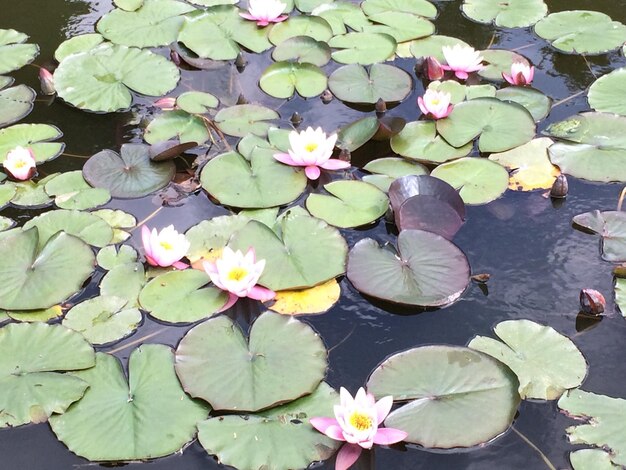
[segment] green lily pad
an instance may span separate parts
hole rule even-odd
[[[319,41],[307,36],[295,36],[282,42],[276,47],[272,53],[273,60],[277,62],[284,61],[294,61],[298,63],[307,63],[319,66],[323,66],[327,64],[331,57],[331,50],[327,43],[323,41]]]
[[[4,259],[0,267],[0,308],[7,310],[24,310],[49,308],[66,300],[80,290],[84,282],[92,273],[95,263],[95,258],[89,246],[79,239],[63,232],[58,233],[48,240],[44,247],[39,249],[39,234],[36,228],[26,230],[16,229],[0,233],[0,259]]]
[[[575,10],[571,11],[563,11],[550,14],[535,25],[535,34],[548,41],[561,52],[583,54],[601,54],[618,48],[626,42],[626,26],[619,22],[613,21],[608,15],[596,11]],[[598,34],[599,30],[603,34]]]
[[[426,0],[367,0],[362,3],[361,7],[366,15],[370,16],[388,12],[397,12],[413,14],[429,18],[435,18],[437,11],[436,7],[431,3]]]
[[[138,254],[134,248],[128,245],[121,245],[119,248],[113,245],[109,245],[99,250],[99,251],[96,257],[98,266],[109,271],[120,265],[137,262]]]
[[[139,307],[139,302],[138,298],[146,282],[146,278],[143,264],[138,262],[130,263],[121,264],[112,268],[103,278],[100,285],[100,292],[102,296],[110,296],[122,298],[126,301],[128,307]]]
[[[57,319],[63,316],[63,310],[60,305],[56,305],[47,309],[27,310],[7,311],[6,314],[12,319],[19,322],[47,322],[51,320]]]
[[[145,0],[114,0],[113,2],[117,7],[127,11],[134,11],[141,7],[143,4]]]
[[[401,101],[409,95],[412,90],[412,80],[409,74],[400,68],[391,65],[381,64],[372,64],[369,69],[357,64],[351,64],[336,69],[329,78],[328,83],[330,89],[337,98],[344,101],[354,103],[365,103],[374,104],[380,99],[386,102],[394,102]]]
[[[619,115],[626,116],[626,88],[625,84],[626,68],[619,68],[606,75],[602,76],[591,85],[588,92],[588,98],[589,104],[594,110],[603,112],[621,114]]]
[[[506,366],[487,355],[465,347],[436,345],[420,347],[396,354],[381,363],[368,379],[367,389],[377,397],[392,395],[395,400],[410,402],[391,413],[385,420],[385,426],[402,429],[409,434],[405,441],[415,443],[428,448],[444,448],[470,447],[487,442],[504,432],[511,425],[520,401],[517,391],[517,379]]]
[[[59,156],[63,151],[65,147],[65,143],[50,142],[63,136],[62,132],[57,127],[45,124],[17,124],[0,130],[0,163],[4,161],[9,151],[18,146],[27,147],[32,151],[36,162],[41,163],[51,160]]]
[[[28,36],[22,33],[12,29],[0,29],[0,74],[8,73],[18,69],[32,62],[39,53],[39,47],[35,44],[30,44],[26,43]]]
[[[1,90],[0,93],[0,128],[18,121],[30,113],[33,108],[34,101],[36,97],[36,93],[29,87],[25,85],[18,85],[18,86]]]
[[[569,440],[572,444],[586,444],[601,447],[610,451],[611,460],[614,464],[622,466],[626,465],[626,440],[622,431],[624,420],[626,416],[626,400],[619,398],[615,398],[584,391],[580,389],[575,389],[567,392],[558,400],[558,407],[570,416],[585,420],[584,424],[572,426],[566,429]]]
[[[519,382],[519,393],[522,399],[533,399],[552,400],[557,399],[568,389],[578,387],[583,381],[587,372],[587,364],[584,357],[573,342],[550,327],[538,324],[529,320],[510,320],[501,322],[494,327],[494,331],[501,341],[482,336],[475,336],[469,343],[469,347],[485,353],[506,364],[517,375]]]
[[[110,242],[113,235],[111,227],[102,219],[90,213],[76,210],[64,210],[63,209],[46,212],[27,221],[24,225],[24,229],[27,230],[33,227],[37,227],[39,234],[39,248],[41,249],[57,232],[61,231],[78,238],[90,245],[98,247],[106,246]]]
[[[540,121],[546,117],[550,111],[552,106],[552,100],[540,91],[530,87],[525,87],[512,86],[498,90],[496,93],[497,98],[504,101],[511,101],[520,104],[530,112],[536,122]]]
[[[57,173],[49,176],[41,180],[36,183],[31,180],[20,182],[13,182],[5,183],[5,186],[12,186],[15,192],[13,197],[11,200],[11,204],[18,207],[39,208],[45,207],[52,204],[52,200],[45,191],[45,184],[59,174]]]
[[[143,309],[149,312],[151,316],[165,322],[172,323],[190,323],[210,317],[224,306],[228,299],[227,293],[215,287],[205,287],[210,281],[208,275],[202,271],[191,269],[186,270],[169,272],[156,277],[147,284],[140,293],[139,300]]]
[[[280,236],[265,225],[257,221],[250,221],[245,227],[234,234],[228,245],[234,250],[247,251],[250,246],[255,248],[257,259],[266,259],[265,269],[259,280],[260,284],[275,291],[313,287],[338,276],[344,273],[347,250],[347,244],[338,230],[315,218],[288,212],[277,224],[280,231]]]
[[[463,157],[469,154],[472,149],[472,141],[466,144],[457,148],[450,145],[437,134],[436,126],[435,122],[429,121],[415,121],[407,124],[400,133],[392,137],[390,142],[392,150],[398,154],[411,159],[426,163],[441,163]]]
[[[275,24],[271,29],[269,33],[269,39],[274,45],[278,45],[287,40],[294,37],[307,36],[319,41],[327,42],[332,38],[333,34],[331,26],[322,17],[301,15],[302,16],[293,16],[283,22]]]
[[[139,9],[131,11],[125,11],[125,9],[115,9],[104,15],[97,23],[97,31],[107,39],[114,43],[127,46],[133,46],[142,48],[168,45],[176,40],[184,21],[184,14],[196,10],[192,5],[173,0],[145,0]]]
[[[622,211],[601,211],[596,210],[578,215],[572,219],[573,226],[594,234],[599,234],[601,237],[601,246],[602,258],[611,262],[626,262],[626,212]]]
[[[74,36],[61,43],[55,51],[54,56],[59,63],[71,54],[86,52],[94,48],[103,42],[104,40],[103,36],[98,33],[88,33]]]
[[[396,39],[388,34],[361,32],[352,32],[346,34],[333,37],[328,43],[331,48],[338,49],[332,53],[332,58],[337,62],[345,64],[358,64],[367,65],[382,62],[392,57],[396,49]]]
[[[425,175],[429,174],[428,169],[424,166],[418,163],[412,162],[402,158],[390,157],[373,160],[363,167],[363,169],[375,174],[363,176],[363,181],[367,182],[376,186],[384,192],[388,192],[390,185],[396,178],[409,175]]]
[[[620,278],[615,278],[615,302],[617,306],[623,317],[626,317],[626,279]]]
[[[60,208],[82,210],[91,209],[107,203],[112,198],[108,190],[99,188],[92,188],[84,179],[80,170],[70,172],[62,173],[46,183],[45,188],[46,193],[50,196],[55,197],[55,204]]]
[[[89,342],[95,345],[100,345],[119,340],[131,334],[135,331],[142,320],[142,314],[138,309],[126,307],[128,300],[117,297],[109,296],[99,296],[82,302],[71,308],[67,313],[62,323],[66,327],[76,331],[83,335]]]
[[[159,55],[146,50],[107,43],[104,43],[88,51],[70,55],[64,59],[54,73],[55,86],[59,97],[78,108],[99,112],[113,112],[128,108],[132,102],[131,90],[149,96],[158,96],[165,95],[177,85],[180,77],[179,69],[170,61]]]
[[[370,224],[386,213],[389,202],[386,194],[373,185],[358,181],[335,181],[324,185],[324,189],[331,195],[319,194],[311,194],[306,201],[306,208],[313,216],[321,219],[332,225],[342,228],[350,228]]]
[[[190,228],[185,234],[186,237],[190,243],[190,247],[187,253],[187,258],[193,263],[203,258],[210,258],[216,256],[227,243],[232,234],[241,229],[249,222],[249,218],[242,215],[235,215],[233,216],[220,216],[209,220],[205,220]]]
[[[582,449],[570,453],[569,457],[573,470],[616,470],[620,468],[612,463],[610,454],[601,449]]]
[[[13,198],[15,195],[17,190],[15,185],[9,182],[5,182],[4,184],[0,184],[0,208],[4,208]]]
[[[473,85],[467,86],[453,80],[444,80],[443,82],[439,81],[434,81],[429,83],[428,88],[437,91],[442,91],[450,94],[451,96],[450,103],[455,105],[467,99],[468,100],[484,97],[496,97],[496,88],[491,85]]]
[[[480,98],[457,104],[447,118],[438,120],[436,124],[437,130],[448,143],[455,147],[461,147],[478,137],[478,146],[481,152],[499,152],[511,149],[530,141],[535,135],[535,123],[533,118],[527,110],[520,105],[512,103],[506,103],[494,98]]]
[[[550,161],[560,167],[561,171],[576,177],[599,182],[626,181],[626,117],[605,113],[596,113],[590,112],[576,115],[565,120],[551,125],[543,132],[549,136],[566,140],[552,145],[549,149]]]
[[[181,341],[176,352],[176,371],[184,389],[192,396],[205,399],[217,410],[256,411],[297,399],[314,391],[323,379],[327,365],[327,352],[318,334],[308,325],[292,318],[271,312],[266,312],[256,319],[250,330],[248,342],[238,326],[225,316],[213,318],[191,329]]]
[[[257,470],[265,467],[274,469],[301,468],[308,468],[311,463],[328,459],[339,446],[339,442],[331,439],[315,430],[307,420],[313,416],[333,416],[333,407],[338,401],[338,394],[323,381],[313,393],[290,403],[253,414],[227,416],[211,418],[198,424],[198,439],[208,453],[216,456],[221,463],[242,470]],[[281,452],[275,452],[279,447]]]
[[[369,117],[362,118],[343,127],[337,132],[337,142],[336,146],[342,149],[345,149],[351,152],[355,151],[366,143],[375,135],[379,128],[380,124],[377,118],[373,116],[367,116]]]
[[[485,66],[478,72],[480,76],[489,80],[498,81],[502,82],[504,79],[501,74],[504,73],[510,74],[512,64],[515,62],[519,62],[529,66],[531,65],[525,57],[513,51],[502,49],[490,49],[479,52],[483,58]]]
[[[312,10],[311,14],[323,18],[331,27],[334,35],[344,34],[348,32],[348,27],[353,30],[360,31],[371,24],[360,7],[361,6],[345,1],[334,1],[324,3]]]
[[[16,222],[8,217],[0,216],[0,232],[5,231],[9,229],[14,227],[16,224]]]
[[[59,325],[50,325],[39,323],[31,324],[10,324],[0,329],[0,410],[0,427],[17,426],[24,424],[45,422],[53,413],[61,414],[73,403],[81,398],[88,386],[85,381],[63,372],[89,368],[94,365],[94,350],[81,335]]]
[[[480,23],[484,23],[488,24],[493,22],[496,26],[506,28],[524,28],[532,25],[547,15],[548,9],[543,0],[510,0],[506,2],[502,2],[499,0],[464,0],[462,7],[463,13],[471,19]]]
[[[375,23],[364,28],[364,31],[368,33],[380,33],[388,35],[394,38],[397,43],[405,42],[429,36],[435,33],[435,26],[431,22],[420,16],[414,14],[397,11],[387,11],[368,16],[368,19]]]
[[[419,58],[434,57],[440,62],[445,63],[445,58],[442,50],[443,46],[452,47],[457,44],[466,47],[470,45],[460,39],[452,37],[440,35],[434,35],[428,37],[415,40],[410,43],[410,52],[414,57]]]
[[[196,431],[196,422],[206,418],[209,408],[205,405],[191,400],[183,391],[175,375],[173,364],[173,351],[167,346],[155,344],[145,344],[134,350],[129,359],[128,383],[120,363],[115,357],[102,353],[96,354],[96,367],[73,374],[89,384],[89,388],[82,399],[66,413],[52,418],[50,424],[58,439],[74,453],[91,461],[124,461],[150,459],[171,454],[178,451],[194,438]]]
[[[438,178],[446,182],[459,191],[460,196],[466,204],[476,205],[490,202],[498,198],[508,189],[509,175],[506,169],[499,164],[487,159],[474,157],[465,157],[460,159],[440,165],[431,172],[431,176]]]
[[[180,94],[176,100],[176,105],[188,113],[203,114],[209,112],[209,108],[217,108],[219,105],[219,99],[210,93],[195,91],[190,91]]]
[[[151,144],[155,144],[175,138],[182,143],[194,142],[198,144],[203,144],[211,137],[206,123],[202,117],[180,110],[174,111],[166,111],[156,116],[148,125],[145,130],[144,135],[145,141]]]
[[[238,137],[243,137],[250,133],[262,137],[266,136],[268,129],[273,125],[267,121],[275,120],[280,118],[279,114],[275,111],[264,106],[248,104],[234,106],[220,110],[215,117],[214,121],[223,133]]]
[[[274,151],[259,148],[253,151],[249,161],[236,152],[229,152],[216,157],[206,164],[201,173],[201,182],[203,188],[224,205],[245,208],[264,208],[287,204],[297,198],[305,190],[307,179],[302,169],[285,165],[277,161],[273,156]]]
[[[265,69],[260,78],[259,85],[262,90],[271,96],[284,99],[291,98],[296,91],[301,96],[307,98],[313,97],[322,93],[327,88],[327,78],[325,72],[317,66],[309,63],[276,62]]]
[[[125,241],[130,237],[130,233],[123,229],[132,228],[136,226],[137,222],[134,216],[121,210],[101,209],[90,213],[103,219],[110,225],[113,230],[113,237],[110,243],[115,244]]]
[[[175,174],[175,165],[170,161],[156,163],[151,160],[148,146],[139,144],[122,144],[119,154],[111,150],[104,150],[92,156],[83,166],[83,177],[94,187],[107,189],[114,198],[136,198],[145,196],[167,185]]]
[[[469,265],[466,257],[458,247],[440,235],[420,230],[402,230],[398,238],[398,253],[381,246],[374,239],[366,238],[356,243],[349,254],[347,273],[348,278],[357,290],[367,295],[400,304],[419,306],[444,306],[457,300],[465,290],[469,282]]]

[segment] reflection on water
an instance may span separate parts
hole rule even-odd
[[[620,189],[614,185],[595,185],[570,179],[570,195],[563,206],[557,209],[539,193],[509,193],[487,206],[469,207],[467,221],[453,241],[466,252],[474,273],[491,273],[487,296],[473,283],[460,301],[447,309],[426,311],[407,310],[364,299],[344,278],[342,282],[342,301],[328,314],[307,319],[321,335],[330,351],[329,383],[357,390],[377,364],[395,352],[420,345],[442,343],[465,345],[475,334],[492,335],[492,327],[501,320],[527,318],[550,325],[574,339],[592,367],[583,388],[612,396],[625,396],[626,322],[613,312],[611,266],[600,259],[597,239],[571,229],[572,216],[592,209],[614,209]],[[500,31],[459,18],[459,1],[439,1],[438,33],[460,37],[478,48],[494,47],[517,49],[539,67],[534,84],[558,102],[586,89],[595,78],[626,62],[620,53],[586,59],[556,53],[529,29]],[[457,453],[430,452],[414,448],[377,449],[374,457],[365,455],[358,468],[403,470],[468,469],[546,469],[540,456],[513,430],[483,448]],[[25,32],[43,49],[37,64],[50,64],[53,51],[67,37],[93,30],[93,22],[112,6],[110,1],[22,0],[3,4],[2,28],[11,27]],[[141,140],[141,133],[127,123],[135,117],[131,112],[105,116],[76,111],[57,101],[50,105],[40,103],[26,121],[53,123],[63,130],[69,153],[88,156],[104,148],[117,149],[124,142]],[[6,469],[63,470],[92,465],[70,453],[44,424],[0,431],[0,452]],[[333,129],[365,115],[335,100],[325,106],[318,98],[281,100],[266,96],[257,88],[256,79],[271,60],[267,53],[259,59],[251,60],[238,78],[247,100],[264,104],[279,111],[286,122],[296,109],[304,118],[303,124]],[[555,403],[524,403],[514,428],[536,444],[558,469],[568,467],[566,454],[570,449],[563,432],[572,421],[558,413]],[[172,223],[183,230],[202,220],[226,213],[225,209],[211,204],[205,194],[190,197],[182,209],[162,208],[150,222],[157,227]],[[181,454],[146,464],[128,464],[127,469],[186,470],[222,468],[195,442]],[[132,348],[125,346],[137,341],[158,342],[175,346],[189,327],[167,327],[147,318],[137,333],[122,344],[103,348],[126,360]],[[592,328],[577,333],[578,293],[582,287],[598,289],[606,296],[609,316]],[[626,1],[550,0],[550,11],[581,8],[604,11],[619,21],[626,22]],[[548,120],[539,127],[589,108],[584,93],[554,108]],[[114,201],[110,207],[124,208],[141,220],[157,209],[152,196],[134,201]],[[392,228],[381,221],[369,231],[344,231],[350,247],[363,236],[390,241]],[[387,114],[413,120],[419,115],[414,102],[424,88],[418,80],[413,94]],[[179,89],[206,89],[214,84],[203,72],[185,71]],[[76,157],[63,157],[44,166],[45,172],[81,168],[83,160]],[[14,74],[19,82],[38,88],[35,69],[28,67]],[[377,145],[358,158],[366,160],[388,154],[389,146]],[[242,324],[250,321],[250,312],[241,301],[234,313]],[[145,113],[150,101],[142,98],[134,111]],[[38,211],[19,211],[19,221],[24,222]],[[409,72],[413,67],[413,60],[398,61]],[[95,284],[84,293],[85,298],[96,295]],[[314,467],[332,469],[333,461]],[[7,210],[3,215],[18,217],[18,212]],[[130,243],[139,244],[136,235]]]

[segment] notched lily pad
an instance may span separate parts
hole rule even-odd
[[[600,211],[596,210],[575,216],[572,221],[574,227],[590,233],[601,235],[601,243],[600,247],[603,259],[612,262],[626,262],[626,212],[622,211]]]
[[[39,47],[35,44],[26,43],[28,36],[25,34],[12,29],[0,29],[0,74],[8,73],[18,69],[32,62],[39,53]]]
[[[370,66],[369,70],[360,65],[352,64],[337,68],[330,76],[328,82],[329,88],[337,98],[347,102],[374,104],[380,99],[386,102],[394,102],[401,101],[409,95],[412,90],[412,79],[408,73],[397,67],[385,64],[374,64]]]

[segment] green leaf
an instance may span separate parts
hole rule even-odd
[[[119,361],[115,357],[102,353],[96,354],[96,367],[74,374],[89,384],[89,388],[82,399],[63,415],[53,417],[50,421],[53,432],[73,453],[92,461],[123,461],[151,459],[171,454],[178,451],[194,438],[196,423],[206,417],[208,412],[206,405],[191,400],[183,391],[175,375],[173,364],[173,351],[164,345],[146,344],[134,350],[129,359],[128,384]]]
[[[590,212],[577,215],[572,219],[572,223],[575,228],[581,228],[585,231],[601,235],[601,247],[602,258],[611,262],[626,262],[626,212],[622,211],[601,211],[595,210]]]
[[[365,117],[353,122],[339,129],[337,140],[337,147],[353,152],[369,141],[376,133],[380,126],[378,119],[372,115],[368,117]]]
[[[452,37],[440,35],[434,35],[429,37],[418,39],[411,42],[410,51],[413,56],[417,58],[435,57],[440,62],[445,63],[445,58],[442,50],[443,46],[452,47],[457,44],[466,47],[470,45],[460,39]]]
[[[368,391],[379,397],[391,395],[398,401],[410,401],[392,413],[385,419],[385,426],[402,429],[410,435],[404,440],[429,448],[450,449],[460,447],[470,447],[487,442],[504,432],[511,425],[520,401],[517,391],[517,379],[506,366],[487,355],[464,347],[440,345],[415,348],[396,354],[382,362],[371,375],[367,384]]]
[[[91,209],[107,203],[112,198],[108,190],[99,188],[93,188],[87,184],[83,177],[81,170],[67,172],[56,176],[45,184],[45,190],[48,195],[55,198],[55,204],[60,208],[82,210]]]
[[[134,248],[128,245],[121,245],[119,248],[113,245],[109,245],[99,250],[96,259],[97,259],[97,263],[101,268],[109,271],[118,266],[130,263],[136,263],[138,255]]]
[[[17,426],[24,424],[45,422],[53,413],[61,414],[74,402],[81,398],[88,386],[85,381],[62,372],[90,368],[94,363],[94,350],[81,335],[59,325],[49,325],[41,323],[31,324],[10,324],[0,329],[0,427]]]
[[[503,82],[502,72],[510,74],[512,64],[518,62],[530,66],[530,64],[526,58],[521,55],[509,50],[501,49],[487,49],[489,50],[479,51],[484,60],[485,65],[478,73],[480,76],[489,80]]]
[[[193,263],[203,258],[208,259],[218,256],[224,246],[225,247],[232,234],[241,229],[249,222],[249,218],[242,215],[234,215],[232,216],[221,216],[213,218],[209,220],[205,220],[190,228],[185,234],[186,237],[190,243],[190,247],[187,253],[187,258]]]
[[[188,91],[190,92],[185,92],[178,96],[176,100],[176,105],[184,111],[190,113],[203,114],[209,112],[209,108],[217,108],[219,105],[219,101],[215,96],[210,93],[195,91]]]
[[[206,123],[201,117],[182,110],[176,110],[174,111],[166,111],[156,116],[147,126],[144,133],[144,140],[150,144],[154,144],[167,141],[174,138],[178,139],[181,143],[194,142],[200,145],[209,140],[210,136]]]
[[[15,87],[5,89],[0,91],[0,128],[18,121],[30,113],[33,108],[34,101],[36,97],[36,93],[29,87],[25,85],[19,85]]]
[[[498,90],[496,93],[497,98],[504,101],[511,101],[520,104],[528,110],[537,123],[546,117],[550,111],[552,106],[552,100],[540,91],[536,89],[527,86],[521,87],[515,86],[511,86],[506,88]]]
[[[333,1],[333,2],[324,3],[312,10],[311,14],[323,18],[331,27],[334,35],[344,34],[348,32],[348,27],[356,31],[362,30],[371,24],[363,12],[360,6],[346,1]]]
[[[223,133],[238,137],[244,137],[250,133],[262,137],[266,136],[268,129],[273,125],[267,121],[274,120],[280,118],[279,114],[273,110],[260,105],[246,104],[234,106],[220,110],[215,117],[214,121]]]
[[[392,157],[387,157],[374,160],[365,165],[363,169],[375,174],[363,176],[363,181],[373,184],[383,191],[388,192],[390,185],[396,178],[409,175],[428,175],[428,169],[424,166],[418,163],[412,162],[402,158]]]
[[[10,186],[14,188],[14,195],[11,201],[12,205],[19,207],[38,208],[44,207],[52,204],[52,200],[45,191],[45,184],[59,174],[57,173],[45,178],[36,183],[31,180],[20,182],[7,182],[4,186]]]
[[[429,36],[435,33],[435,26],[429,21],[417,15],[398,11],[389,11],[371,15],[367,18],[375,23],[364,28],[365,31],[371,33],[382,33],[393,37],[397,43],[407,42],[412,40]]]
[[[333,37],[328,43],[331,48],[340,49],[332,52],[332,58],[337,62],[344,64],[358,64],[367,65],[382,62],[392,57],[396,49],[396,39],[388,34],[363,32],[352,32],[346,34]]]
[[[353,103],[365,103],[374,104],[380,99],[386,102],[394,102],[401,101],[409,95],[412,90],[412,79],[408,73],[397,67],[384,64],[373,64],[369,70],[360,65],[354,64],[341,67],[335,70],[329,78],[328,85],[333,94],[340,100]]]
[[[4,161],[9,151],[18,146],[30,148],[37,163],[42,163],[53,159],[59,156],[63,151],[65,147],[65,143],[50,142],[63,136],[62,132],[54,126],[43,124],[17,124],[0,130],[0,163]]]
[[[596,111],[619,114],[625,117],[626,113],[626,88],[625,84],[626,68],[619,68],[601,77],[594,82],[589,89],[588,94],[589,105]]]
[[[272,53],[272,58],[275,62],[286,61],[294,61],[298,63],[310,63],[321,67],[327,64],[331,57],[331,53],[330,48],[327,43],[323,41],[319,41],[307,36],[295,36],[282,42],[276,47]]]
[[[135,227],[137,223],[135,217],[121,210],[101,209],[91,213],[101,218],[109,224],[113,230],[113,237],[110,243],[115,244],[125,241],[130,237],[130,233],[122,229]]]
[[[307,324],[286,316],[271,312],[266,312],[257,318],[251,327],[248,342],[237,325],[227,317],[221,316],[208,320],[189,331],[181,341],[176,352],[176,371],[184,389],[191,395],[208,401],[215,410],[255,411],[291,401],[314,391],[323,379],[327,365],[327,352],[319,336]]]
[[[102,296],[111,296],[123,298],[129,307],[138,307],[139,303],[138,299],[141,291],[146,281],[143,263],[138,262],[121,264],[112,268],[103,278],[100,285],[100,292]]]
[[[570,462],[574,470],[616,470],[621,467],[616,466],[612,463],[610,454],[601,449],[582,449],[570,453],[569,456]]]
[[[63,316],[63,311],[60,305],[56,305],[46,309],[6,311],[6,314],[12,319],[19,322],[41,322],[45,323],[51,320],[57,319]]]
[[[480,23],[494,23],[496,26],[506,28],[524,28],[532,25],[547,15],[548,9],[543,0],[511,0],[504,2],[497,0],[464,0],[462,7],[463,13],[470,18]]]
[[[615,278],[615,302],[618,308],[622,315],[622,316],[626,317],[626,279],[620,278]]]
[[[433,4],[425,0],[365,0],[361,6],[366,15],[370,16],[388,12],[397,12],[413,14],[429,18],[434,18],[437,14],[437,9]]]
[[[18,69],[32,62],[39,53],[39,49],[38,45],[25,43],[29,36],[12,29],[0,29],[0,74],[8,73]]]
[[[302,15],[300,16],[293,16],[283,22],[275,24],[271,29],[269,33],[269,39],[274,45],[278,45],[291,38],[301,36],[309,36],[317,41],[328,42],[332,38],[333,32],[331,27],[326,20],[320,17]]]
[[[436,126],[435,122],[429,121],[415,121],[407,124],[400,133],[392,137],[390,142],[392,150],[402,156],[426,163],[441,163],[460,158],[470,153],[472,149],[472,143],[470,142],[457,148],[451,146],[437,134]]]
[[[327,78],[325,72],[317,66],[309,63],[276,62],[264,70],[259,80],[259,85],[262,90],[271,96],[284,99],[291,98],[296,91],[301,96],[305,98],[313,97],[322,93],[327,88]]]
[[[69,55],[88,51],[94,48],[103,42],[105,40],[100,33],[89,33],[87,34],[83,34],[71,37],[60,44],[55,51],[54,56],[59,63],[69,56]]]
[[[494,331],[501,341],[482,336],[475,336],[469,343],[469,347],[485,353],[506,364],[517,375],[519,382],[519,393],[522,399],[532,399],[551,400],[558,399],[566,390],[579,386],[585,378],[587,371],[587,364],[584,357],[573,342],[550,327],[538,324],[529,320],[510,320],[501,322],[494,327]]]
[[[40,250],[57,232],[61,231],[78,238],[90,245],[97,247],[102,247],[107,245],[111,241],[113,234],[111,227],[105,221],[94,215],[88,212],[73,210],[65,210],[62,209],[46,212],[29,220],[24,225],[24,229],[27,230],[33,227],[37,227],[39,234],[39,246]]]

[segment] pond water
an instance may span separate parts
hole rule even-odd
[[[563,204],[555,204],[540,191],[526,192],[507,191],[501,198],[483,206],[468,206],[467,221],[453,240],[467,255],[473,273],[490,273],[491,277],[484,290],[473,282],[458,302],[446,308],[424,311],[392,306],[363,297],[345,278],[341,278],[342,300],[324,315],[303,317],[320,334],[330,352],[327,382],[337,388],[342,385],[352,391],[363,385],[371,371],[387,356],[409,348],[432,344],[466,345],[475,335],[491,336],[493,326],[506,319],[527,319],[549,325],[573,340],[590,364],[584,389],[618,398],[626,396],[626,323],[614,306],[611,265],[600,259],[597,239],[572,229],[572,216],[595,209],[614,210],[622,187],[614,184],[595,184],[569,177],[569,195]],[[484,446],[458,452],[432,452],[412,446],[377,449],[369,461],[361,459],[355,468],[404,469],[534,469],[549,468],[539,452],[526,442],[534,443],[555,468],[569,468],[568,454],[574,447],[568,443],[564,429],[575,422],[559,412],[556,402],[523,401],[511,430]],[[471,22],[460,15],[460,1],[434,1],[440,13],[436,23],[439,33],[461,38],[479,50],[490,47],[517,49],[537,67],[534,85],[557,103],[547,118],[539,124],[538,132],[555,122],[589,109],[584,91],[598,77],[626,64],[620,51],[586,58],[559,53],[528,29],[504,30]],[[30,35],[30,41],[40,45],[39,65],[51,64],[54,50],[64,40],[79,33],[92,32],[97,19],[113,7],[110,1],[23,0],[4,3],[0,28],[12,28]],[[147,114],[151,99],[139,98],[132,112],[101,115],[79,111],[58,100],[51,102],[39,95],[34,111],[23,121],[54,124],[63,130],[66,153],[89,156],[103,149],[119,149],[120,144],[142,141],[136,117]],[[69,452],[45,423],[0,430],[1,469],[59,470],[98,466]],[[337,100],[325,105],[318,98],[283,100],[268,97],[255,85],[259,75],[272,61],[267,53],[260,56],[245,55],[249,63],[239,77],[246,99],[278,110],[285,124],[294,111],[300,112],[306,125],[335,129],[374,111],[348,107]],[[181,232],[207,218],[228,213],[201,193],[187,199],[182,207],[164,207],[149,223],[159,228],[173,222]],[[146,318],[136,333],[121,342],[98,350],[112,352],[125,362],[138,339],[175,346],[191,326],[173,327]],[[183,470],[224,468],[195,441],[180,454],[145,463],[126,463],[128,469]],[[581,288],[595,288],[607,297],[607,317],[589,327],[578,319],[578,293]],[[549,11],[584,9],[602,11],[617,21],[626,22],[626,1],[550,0]],[[396,232],[381,219],[373,228],[341,231],[350,247],[367,235],[379,241],[394,241]],[[113,200],[107,207],[124,209],[142,220],[158,207],[152,195],[138,200]],[[424,93],[419,79],[412,94],[386,114],[414,121],[419,115],[415,100]],[[85,159],[63,155],[41,168],[47,173],[81,168]],[[355,163],[392,154],[387,145],[370,145],[354,154]],[[179,89],[169,95],[204,86],[203,72],[184,72]],[[12,74],[17,81],[38,89],[36,68],[28,66]],[[7,208],[2,214],[23,223],[40,212]],[[234,311],[241,323],[251,318],[256,307],[240,301]],[[104,272],[99,269],[81,298],[94,297]],[[411,72],[415,59],[399,59],[396,64]],[[137,231],[129,243],[140,248]],[[314,468],[333,468],[333,459]]]

